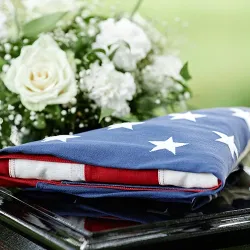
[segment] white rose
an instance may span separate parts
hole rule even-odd
[[[86,91],[87,90],[89,94],[89,98],[95,101],[99,107],[104,108],[109,108],[114,110],[113,115],[116,116],[121,117],[129,114],[130,110],[129,106],[127,101],[131,101],[136,91],[136,87],[133,76],[129,72],[123,73],[115,70],[115,68],[112,62],[108,62],[110,63],[105,63],[101,66],[97,63],[92,64],[90,68],[83,77],[80,81],[81,83],[81,89]]]
[[[100,33],[97,35],[95,43],[91,46],[94,48],[102,48],[107,51],[111,53],[118,45],[112,46],[111,50],[108,51],[108,46],[118,43],[126,42],[130,46],[130,50],[122,46],[117,52],[113,60],[116,67],[126,70],[134,70],[136,67],[136,63],[145,58],[151,49],[151,44],[150,40],[142,28],[135,23],[131,22],[129,19],[123,18],[118,21],[112,18],[106,20],[99,23]]]
[[[66,55],[66,54],[49,35],[43,35],[32,45],[23,47],[19,57],[13,60],[4,78],[4,83],[9,90],[20,95],[21,101],[26,108],[30,110],[39,111],[43,110],[47,105],[56,104],[66,104],[77,94],[77,88],[74,73]]]

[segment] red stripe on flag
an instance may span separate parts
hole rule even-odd
[[[85,178],[86,182],[106,183],[127,184],[148,185],[159,185],[158,178],[158,170],[132,170],[122,169],[108,168],[95,166],[85,165]]]
[[[7,159],[2,159],[4,160],[0,160],[0,177],[1,175],[5,176],[9,176],[9,160]]]
[[[4,176],[0,176],[0,186],[9,187],[35,187],[38,181],[38,180],[27,179],[23,179],[15,178]]]

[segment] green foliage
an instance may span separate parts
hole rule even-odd
[[[41,33],[52,31],[56,26],[56,25],[66,14],[66,12],[56,12],[58,13],[49,14],[44,16],[40,18],[35,19],[29,22],[24,25],[22,30],[25,37],[36,37]]]
[[[92,50],[86,54],[83,58],[84,61],[88,64],[95,63],[93,62],[99,61],[100,65],[102,61],[98,54],[99,53],[101,53],[105,55],[106,53],[104,49],[95,49],[93,50]]]
[[[6,65],[6,61],[2,58],[0,56],[0,70],[5,63]]]
[[[188,66],[188,62],[186,62],[180,72],[180,74],[183,78],[183,79],[187,81],[191,79],[192,78],[189,72]]]

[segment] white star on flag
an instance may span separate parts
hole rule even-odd
[[[214,131],[213,132],[222,138],[217,139],[215,140],[221,142],[227,145],[230,150],[233,160],[234,158],[234,153],[238,159],[238,150],[235,144],[234,140],[234,136],[228,136],[220,132]]]
[[[247,124],[249,128],[250,131],[250,112],[245,111],[240,109],[234,108],[233,108],[230,110],[236,113],[233,113],[233,117],[234,116],[244,119]]]
[[[42,140],[42,142],[47,142],[56,140],[64,142],[67,142],[67,139],[78,138],[81,136],[67,135],[60,135],[58,136],[54,136],[48,137]]]
[[[168,140],[164,141],[148,141],[151,143],[155,145],[156,147],[153,148],[150,152],[161,150],[165,149],[171,152],[175,155],[176,153],[176,149],[177,147],[181,147],[190,144],[188,143],[182,143],[174,142],[172,137],[171,136]]]
[[[170,114],[170,116],[172,116],[171,120],[176,120],[183,119],[191,121],[196,122],[196,118],[201,118],[206,117],[206,115],[196,114],[194,114],[190,112],[185,112],[187,113],[180,113],[174,114]]]
[[[128,129],[133,130],[133,126],[142,124],[145,122],[125,122],[127,123],[114,124],[109,126],[108,129],[109,130],[121,128],[125,128]]]

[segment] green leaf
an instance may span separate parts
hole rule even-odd
[[[101,112],[99,120],[99,124],[103,119],[104,118],[108,116],[111,116],[114,111],[115,110],[107,108],[103,108],[102,107]]]
[[[124,40],[121,40],[112,44],[108,45],[108,48],[109,50],[115,45],[119,47],[123,46],[129,48],[127,49],[131,49],[130,44]]]
[[[95,49],[91,51],[86,54],[83,59],[90,64],[91,63],[97,61],[101,62],[102,61],[99,57],[97,53],[101,53],[106,54],[106,51],[103,49]]]
[[[56,27],[57,22],[63,18],[67,13],[68,12],[57,12],[55,13],[46,15],[41,17],[42,18],[35,19],[25,24],[23,28],[23,35],[27,37],[35,37],[44,32],[48,32],[52,30]]]
[[[0,56],[0,68],[7,62],[2,58]]]
[[[190,74],[189,73],[188,66],[188,62],[186,62],[180,72],[180,74],[184,79],[185,80],[187,81],[191,79],[192,78]]]
[[[92,50],[93,53],[97,53],[97,52],[101,53],[106,54],[106,51],[104,49],[99,48]]]

